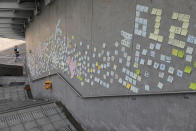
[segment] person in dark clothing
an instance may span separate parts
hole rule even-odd
[[[15,45],[14,51],[16,58],[15,63],[20,54],[19,53],[19,48],[16,46]]]

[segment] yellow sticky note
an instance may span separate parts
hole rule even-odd
[[[192,67],[190,66],[186,66],[184,70],[185,73],[190,74],[192,70]]]
[[[149,39],[153,39],[154,37],[153,33],[150,33],[149,38]]]
[[[96,66],[98,66],[98,62],[96,62]]]
[[[169,38],[172,39],[174,39],[175,35],[175,33],[171,32],[170,33]]]
[[[160,22],[156,22],[154,26],[156,28],[160,28]]]
[[[139,75],[140,75],[140,69],[136,69],[136,74]]]
[[[162,9],[157,9],[156,15],[161,16],[162,12]]]
[[[178,13],[174,12],[173,11],[172,19],[177,19],[178,17]]]
[[[73,41],[75,37],[72,35],[72,39]]]
[[[101,70],[101,66],[99,64],[97,68],[99,69],[97,70]]]
[[[129,89],[130,89],[131,85],[130,83],[127,83],[126,88]]]
[[[91,67],[90,72],[93,73],[93,68],[92,69]]]
[[[178,50],[176,49],[172,49],[172,55],[174,56],[178,56]]]
[[[181,34],[181,35],[186,36],[188,32],[188,30],[187,29],[182,29]]]
[[[178,16],[178,20],[181,21],[185,20],[184,19],[184,14],[179,14]]]
[[[158,37],[158,35],[154,34],[154,36],[153,40],[157,41]]]
[[[194,68],[196,68],[196,60],[194,63]]]
[[[69,48],[72,48],[72,45],[70,41],[69,46]]]
[[[155,19],[156,22],[160,22],[161,20],[161,16],[157,16]]]
[[[171,32],[175,32],[176,28],[175,26],[171,26],[169,31]]]
[[[184,58],[184,51],[180,50],[178,52],[178,57],[180,58]]]
[[[183,22],[182,27],[182,28],[187,29],[188,29],[189,25],[189,23],[187,22]]]
[[[196,83],[191,83],[189,87],[190,89],[195,90],[196,90]]]
[[[78,75],[78,79],[81,81],[83,81],[83,80],[82,76]]]
[[[151,14],[155,15],[156,14],[157,10],[156,8],[153,8]]]
[[[158,35],[159,34],[159,30],[160,29],[156,28],[155,27],[154,34]]]
[[[176,27],[175,30],[176,35],[177,34],[181,34],[181,28],[180,27]]]
[[[161,36],[159,35],[157,40],[160,42],[163,42],[163,36]]]

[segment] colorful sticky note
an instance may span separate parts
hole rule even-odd
[[[136,69],[136,74],[139,75],[140,75],[140,69]]]
[[[158,35],[160,36],[158,36],[158,41],[161,42],[163,42],[163,36]]]
[[[186,66],[184,70],[185,73],[190,74],[192,70],[192,67],[190,66]]]
[[[180,50],[178,52],[178,56],[179,58],[183,58],[184,56],[184,51]]]
[[[69,48],[72,48],[72,45],[70,41],[69,46]]]
[[[178,56],[178,50],[176,49],[172,49],[172,55],[174,56]]]
[[[129,89],[130,89],[131,85],[130,83],[127,83],[126,88]]]
[[[92,69],[91,67],[90,72],[93,73],[93,68]]]
[[[97,70],[101,70],[101,66],[99,64],[97,68],[99,69]]]
[[[191,83],[189,87],[190,89],[195,90],[196,90],[196,83]]]
[[[72,35],[72,39],[73,41],[75,37]]]
[[[172,19],[177,19],[178,17],[178,13],[174,12],[173,11]]]
[[[96,62],[96,66],[98,66],[98,62]]]

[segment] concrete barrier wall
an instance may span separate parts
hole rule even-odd
[[[83,96],[125,95],[151,92],[156,93],[170,91],[187,91],[194,90],[194,82],[195,74],[194,61],[195,57],[194,53],[185,54],[188,46],[195,49],[194,40],[195,17],[193,8],[196,3],[192,0],[157,1],[101,0],[97,1],[93,0],[74,0],[70,1],[66,0],[62,1],[56,0],[54,4],[44,8],[41,14],[37,16],[26,32],[26,39],[28,55],[28,66],[30,70],[32,78],[37,78],[51,73],[57,71],[62,73],[68,81],[72,83]],[[152,131],[158,131],[185,130],[194,131],[196,120],[194,116],[196,112],[194,109],[195,105],[195,94],[167,95],[118,97],[94,99],[80,99],[57,75],[46,79],[51,79],[53,83],[53,89],[47,91],[42,88],[44,80],[42,80],[31,83],[33,95],[37,98],[55,98],[62,101],[87,131],[100,130],[141,131],[145,130]],[[174,40],[173,36],[178,30],[177,26],[181,26],[182,22],[177,22],[172,17],[176,16],[175,12],[180,12],[185,18],[184,32],[182,34],[186,32],[187,25],[190,25],[189,29],[189,33],[184,36],[176,35],[175,39],[182,40],[176,42],[168,44],[169,39]],[[179,55],[175,56],[173,49],[184,53],[183,64],[179,64],[182,60]],[[144,55],[138,60],[137,56],[139,51],[140,56],[146,48],[150,53],[148,57]],[[156,69],[157,65],[165,62],[166,70]],[[183,78],[178,78],[177,70],[184,71]],[[192,72],[184,72],[185,66],[191,66]],[[161,62],[161,54],[168,58],[173,58]],[[168,71],[170,67],[175,67],[175,74]],[[187,55],[192,57],[192,61],[188,62],[185,60]],[[172,32],[169,27],[174,24],[176,32]],[[185,48],[179,47],[179,42],[182,46],[184,40],[187,44]],[[166,73],[164,79],[159,78],[164,71]],[[147,63],[149,58],[153,61],[153,65]],[[189,88],[190,83],[193,83],[193,88]],[[146,61],[144,67],[141,61]],[[133,74],[128,78],[127,74]],[[191,18],[188,23],[189,14]],[[156,12],[154,16],[153,9]],[[139,17],[144,19],[135,19]],[[156,23],[156,29],[153,28]],[[151,31],[154,34],[150,36]],[[156,57],[153,55],[156,51]],[[187,39],[191,37],[190,41]]]

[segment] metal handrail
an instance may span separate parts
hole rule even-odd
[[[78,96],[83,98],[83,96],[79,93],[80,92],[76,90],[71,84],[72,83],[69,83],[59,72],[55,72],[57,73],[50,74],[43,77],[37,78],[38,79],[33,79],[32,82],[45,78],[51,76],[57,75],[70,87]]]
[[[102,98],[111,97],[109,98],[114,97],[130,97],[139,96],[143,96],[158,95],[166,95],[181,94],[191,94],[196,93],[196,91],[179,91],[177,92],[173,91],[169,92],[151,93],[147,93],[133,94],[117,95],[109,95],[93,96],[82,96],[79,92],[79,91],[74,88],[73,85],[68,82],[61,74],[62,73],[56,72],[39,78],[33,79],[32,82],[37,81],[41,79],[46,78],[50,76],[58,75],[66,84],[68,84],[69,87],[80,97],[85,99],[90,98]]]

